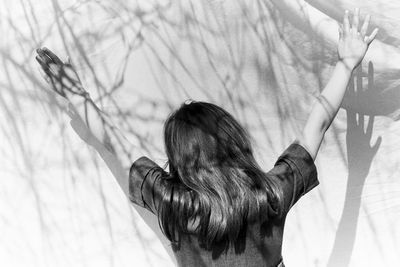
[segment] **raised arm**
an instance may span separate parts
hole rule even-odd
[[[114,153],[114,149],[111,143],[107,129],[116,128],[110,121],[106,115],[99,109],[91,98],[89,94],[84,88],[77,73],[69,61],[65,63],[60,60],[53,52],[46,48],[41,49],[37,49],[37,54],[36,59],[45,73],[45,79],[50,83],[53,90],[58,94],[65,98],[68,102],[68,114],[71,118],[71,124],[75,131],[86,143],[95,148],[111,171],[125,195],[129,196],[128,177],[128,172]]]
[[[369,36],[366,35],[370,19],[370,15],[367,16],[359,31],[359,9],[356,7],[351,26],[349,20],[349,12],[345,11],[344,19],[339,31],[338,54],[338,61],[328,82],[318,98],[318,101],[313,105],[312,110],[301,134],[298,138],[299,143],[304,145],[314,160],[316,156],[325,133],[331,124],[339,109],[349,82],[353,71],[361,62],[370,44],[374,39],[379,29],[375,29]]]
[[[119,158],[115,155],[113,147],[107,133],[107,128],[113,127],[116,128],[108,119],[106,115],[95,104],[88,93],[83,87],[77,74],[70,62],[64,63],[53,53],[47,48],[38,49],[36,58],[45,73],[45,79],[51,84],[54,91],[65,98],[68,104],[67,112],[71,119],[71,125],[80,138],[95,149],[109,168],[125,195],[129,198],[129,170],[124,167]],[[158,237],[174,263],[176,263],[176,261],[168,239],[163,234],[160,230],[157,217],[142,207],[134,205],[136,210],[146,223],[154,232]]]

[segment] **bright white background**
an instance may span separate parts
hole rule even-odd
[[[258,160],[266,171],[271,168],[278,155],[289,145],[304,124],[311,106],[328,79],[336,60],[337,21],[341,20],[344,10],[360,6],[362,15],[372,13],[372,24],[380,28],[377,39],[371,46],[362,67],[362,78],[354,80],[355,96],[347,95],[336,119],[327,133],[316,161],[320,185],[300,200],[289,214],[284,234],[283,257],[287,266],[400,266],[400,231],[398,222],[400,218],[400,43],[400,2],[393,0],[346,1],[342,0],[278,1],[225,1],[221,0],[195,1],[92,1],[30,0],[12,1],[0,0],[0,15],[0,264],[6,266],[166,266],[172,264],[157,239],[129,205],[109,171],[93,149],[86,146],[71,129],[68,116],[61,111],[59,104],[40,77],[34,57],[36,48],[45,45],[64,58],[69,54],[93,97],[106,94],[101,105],[116,121],[124,137],[117,151],[126,165],[144,153],[160,164],[165,162],[162,139],[162,125],[168,114],[186,99],[204,100],[221,105],[235,116],[251,133]],[[370,135],[365,133],[369,120],[372,126]]]

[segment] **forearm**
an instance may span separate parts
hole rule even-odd
[[[79,114],[77,109],[71,104],[68,114],[70,116],[71,120],[70,124],[76,133],[82,140],[95,149],[106,164],[117,181],[122,190],[126,196],[129,196],[128,175],[128,171],[121,162],[121,161],[104,143],[94,136],[83,119],[81,114]]]
[[[317,99],[320,100],[314,104],[301,136],[297,139],[306,147],[313,159],[315,158],[325,133],[337,113],[339,109],[352,74],[352,70],[356,68],[361,62],[367,51],[368,47],[377,35],[378,29],[376,28],[370,35],[366,35],[370,19],[368,14],[360,27],[360,10],[356,7],[351,26],[349,19],[349,12],[346,10],[343,20],[343,24],[339,28],[338,56],[339,60],[335,67],[331,77],[321,94]]]
[[[77,95],[69,98],[70,103],[73,105],[78,115],[82,120],[93,136],[103,144],[111,150],[107,133],[107,125],[106,115],[100,110],[90,97],[89,94],[85,97]]]
[[[298,138],[301,143],[306,147],[313,159],[315,159],[325,133],[331,124],[340,107],[352,74],[352,69],[348,68],[340,61],[336,64],[331,77],[313,106],[302,133],[301,137]]]
[[[343,99],[352,74],[352,70],[343,64],[342,61],[338,61],[334,69],[331,77],[326,85],[322,91],[318,100],[314,105],[311,112],[309,119],[310,123],[314,121],[319,124],[320,131],[324,132],[328,129],[330,125],[337,113],[341,105]]]
[[[71,125],[77,134],[87,143],[95,149],[106,164],[115,178],[124,194],[129,198],[129,170],[122,165],[120,159],[112,152],[98,139],[93,135],[91,133],[83,119],[85,112],[82,107],[78,113],[78,109],[71,104],[71,109],[76,112],[70,112],[68,113],[71,119]],[[157,218],[147,210],[138,206],[134,206],[139,214],[153,231],[157,234],[171,258],[174,263],[176,263],[173,251],[169,245],[170,243],[168,239],[164,236],[159,228]]]
[[[125,170],[124,166],[122,165],[120,160],[118,159],[116,155],[107,149],[102,143],[98,142],[97,145],[93,146],[106,164],[117,181],[120,187],[126,196],[129,198],[129,183],[128,170]]]

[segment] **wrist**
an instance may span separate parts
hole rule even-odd
[[[77,94],[73,94],[68,97],[69,101],[74,105],[79,105],[85,103],[83,102],[91,101],[90,95],[87,91],[83,91],[83,93]]]
[[[342,59],[341,60],[340,58],[336,64],[336,68],[337,68],[341,69],[347,73],[351,74],[356,67],[356,65],[352,64],[347,62]]]

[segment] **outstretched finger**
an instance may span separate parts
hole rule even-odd
[[[62,65],[63,63],[52,51],[45,47],[42,50],[54,63],[58,65]]]
[[[358,33],[359,21],[359,8],[355,8],[354,16],[353,20],[352,31],[353,34],[357,34]]]
[[[368,89],[371,93],[372,91],[370,90],[373,90],[374,86],[374,68],[372,63],[371,60],[368,64]]]
[[[60,76],[60,71],[62,66],[60,65],[58,65],[52,62],[53,63],[48,64],[50,72],[55,76]]]
[[[371,16],[371,15],[368,14],[365,19],[363,24],[360,30],[360,33],[363,38],[364,38],[367,32]]]
[[[370,36],[366,36],[364,39],[365,42],[369,45],[375,38],[377,34],[379,29],[377,28],[375,28],[373,32],[372,32]]]
[[[347,35],[348,34],[350,30],[349,17],[349,11],[347,10],[346,9],[344,17],[343,22],[344,35]]]
[[[49,66],[45,60],[44,58],[39,55],[38,54],[35,58],[38,63],[39,63],[43,70],[44,72],[45,70],[46,74],[49,74],[50,72]]]
[[[47,83],[50,83],[51,79],[49,75],[45,73],[45,72],[42,68],[38,68],[39,72],[43,78]]]
[[[41,59],[43,63],[48,64],[53,60],[47,56],[44,52],[44,51],[39,48],[37,49],[36,50],[36,51],[38,55]]]

